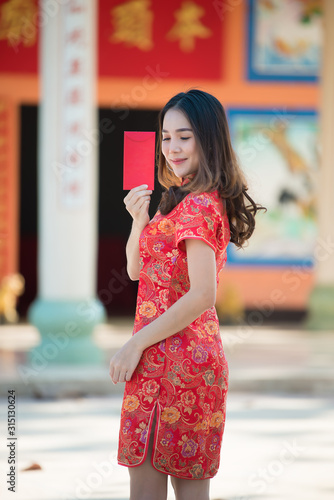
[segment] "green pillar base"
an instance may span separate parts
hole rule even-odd
[[[41,337],[41,343],[31,350],[27,355],[31,366],[45,367],[59,365],[96,365],[104,362],[104,352],[93,342],[92,335],[95,326],[106,319],[105,309],[99,300],[93,298],[79,301],[50,301],[38,299],[31,305],[28,311],[28,321],[39,330]]]
[[[317,285],[310,294],[308,315],[303,326],[310,330],[334,330],[334,286],[330,285],[326,286],[322,285]]]

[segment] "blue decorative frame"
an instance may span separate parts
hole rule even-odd
[[[313,268],[314,264],[314,259],[309,257],[297,258],[253,258],[238,258],[235,253],[243,250],[232,250],[231,243],[227,246],[227,263],[232,266],[241,267],[241,266],[264,267],[277,267],[298,266],[302,266],[306,268]],[[242,115],[259,115],[276,116],[275,110],[266,108],[225,108],[227,118],[229,126],[232,144],[234,143],[235,138],[234,134],[233,121],[234,117]],[[319,113],[313,109],[298,109],[292,108],[287,110],[286,115],[310,116],[317,117]]]
[[[255,46],[254,48],[255,39],[254,35],[256,31],[256,25],[255,27],[256,19],[255,13],[256,5],[256,0],[248,0],[248,13],[246,17],[246,21],[247,25],[246,27],[248,48],[247,53],[247,74],[248,80],[253,81],[292,82],[297,82],[297,81],[314,83],[319,81],[319,76],[290,75],[289,74],[281,75],[283,74],[275,75],[265,74],[260,74],[254,70],[253,66],[254,58],[254,54]]]
[[[309,258],[299,259],[254,259],[256,258],[248,259],[247,258],[239,259],[234,257],[234,253],[231,249],[231,242],[227,248],[227,262],[229,266],[240,267],[277,267],[281,267],[296,266],[306,268],[313,268],[314,264],[314,260]]]

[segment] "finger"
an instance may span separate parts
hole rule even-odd
[[[142,189],[147,189],[148,187],[148,185],[147,184],[143,184],[138,186],[137,186],[132,189],[132,190],[130,191],[135,192]]]
[[[152,190],[146,189],[145,190],[146,184],[144,187],[140,186],[130,191],[126,197],[125,196],[124,200],[129,201],[132,199],[136,199],[136,198],[141,196],[144,194],[152,194]]]
[[[139,210],[139,213],[142,214],[148,214],[148,212],[150,201],[148,200],[149,201],[145,201]]]
[[[139,191],[139,192],[134,194],[130,201],[130,202],[135,203],[143,198],[148,197],[152,194],[152,191],[150,190],[142,190],[144,191]]]
[[[109,369],[110,378],[111,378],[113,383],[115,384],[114,379],[113,381],[114,373],[114,369],[113,365],[110,365],[110,371]]]
[[[135,193],[141,190],[144,190],[148,188],[148,186],[147,184],[143,184],[138,186],[137,186],[131,189],[126,196],[127,197],[125,198],[130,197]]]
[[[129,212],[138,210],[138,206],[139,208],[144,200],[150,199],[150,198],[149,194],[144,195],[143,193],[139,198],[139,196],[133,197],[130,201],[126,203],[126,208]]]
[[[136,203],[133,207],[134,211],[140,211],[140,209],[144,206],[146,202],[150,202],[150,196],[145,196],[138,200]]]
[[[150,201],[150,197],[148,196],[147,196],[137,200],[136,203],[132,203],[126,206],[127,211],[132,215],[134,215],[140,212],[141,207],[143,206],[146,201]]]
[[[119,381],[119,377],[120,369],[115,367],[113,373],[112,379],[114,384],[115,384]]]
[[[126,381],[127,371],[128,370],[122,370],[120,373],[119,378],[119,382],[124,382]]]
[[[147,190],[148,186],[147,184],[143,184],[143,185],[138,186],[129,191],[129,193],[125,196],[124,200],[124,204],[125,203],[130,200],[131,200],[132,197],[141,191],[145,192],[148,191],[152,193],[152,190]]]

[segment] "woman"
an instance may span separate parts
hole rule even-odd
[[[216,311],[214,307],[219,274],[226,262],[226,249],[230,240],[239,248],[252,235],[255,225],[254,216],[259,208],[247,193],[247,186],[232,149],[226,115],[220,102],[208,93],[195,89],[175,95],[159,114],[158,159],[158,181],[166,188],[157,212],[151,221],[148,213],[151,191],[144,185],[133,188],[123,200],[133,219],[133,225],[126,249],[128,274],[132,280],[139,280],[137,303],[133,336],[110,361],[110,375],[113,383],[126,382],[122,408],[119,437],[118,463],[129,467],[131,500],[165,500],[167,496],[167,480],[170,475],[177,500],[209,500],[209,481],[218,471],[225,418],[225,405],[228,382],[228,367],[223,351]]]

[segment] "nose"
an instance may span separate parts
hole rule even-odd
[[[170,144],[170,152],[174,152],[182,150],[181,149],[179,142],[177,139],[171,139]]]

